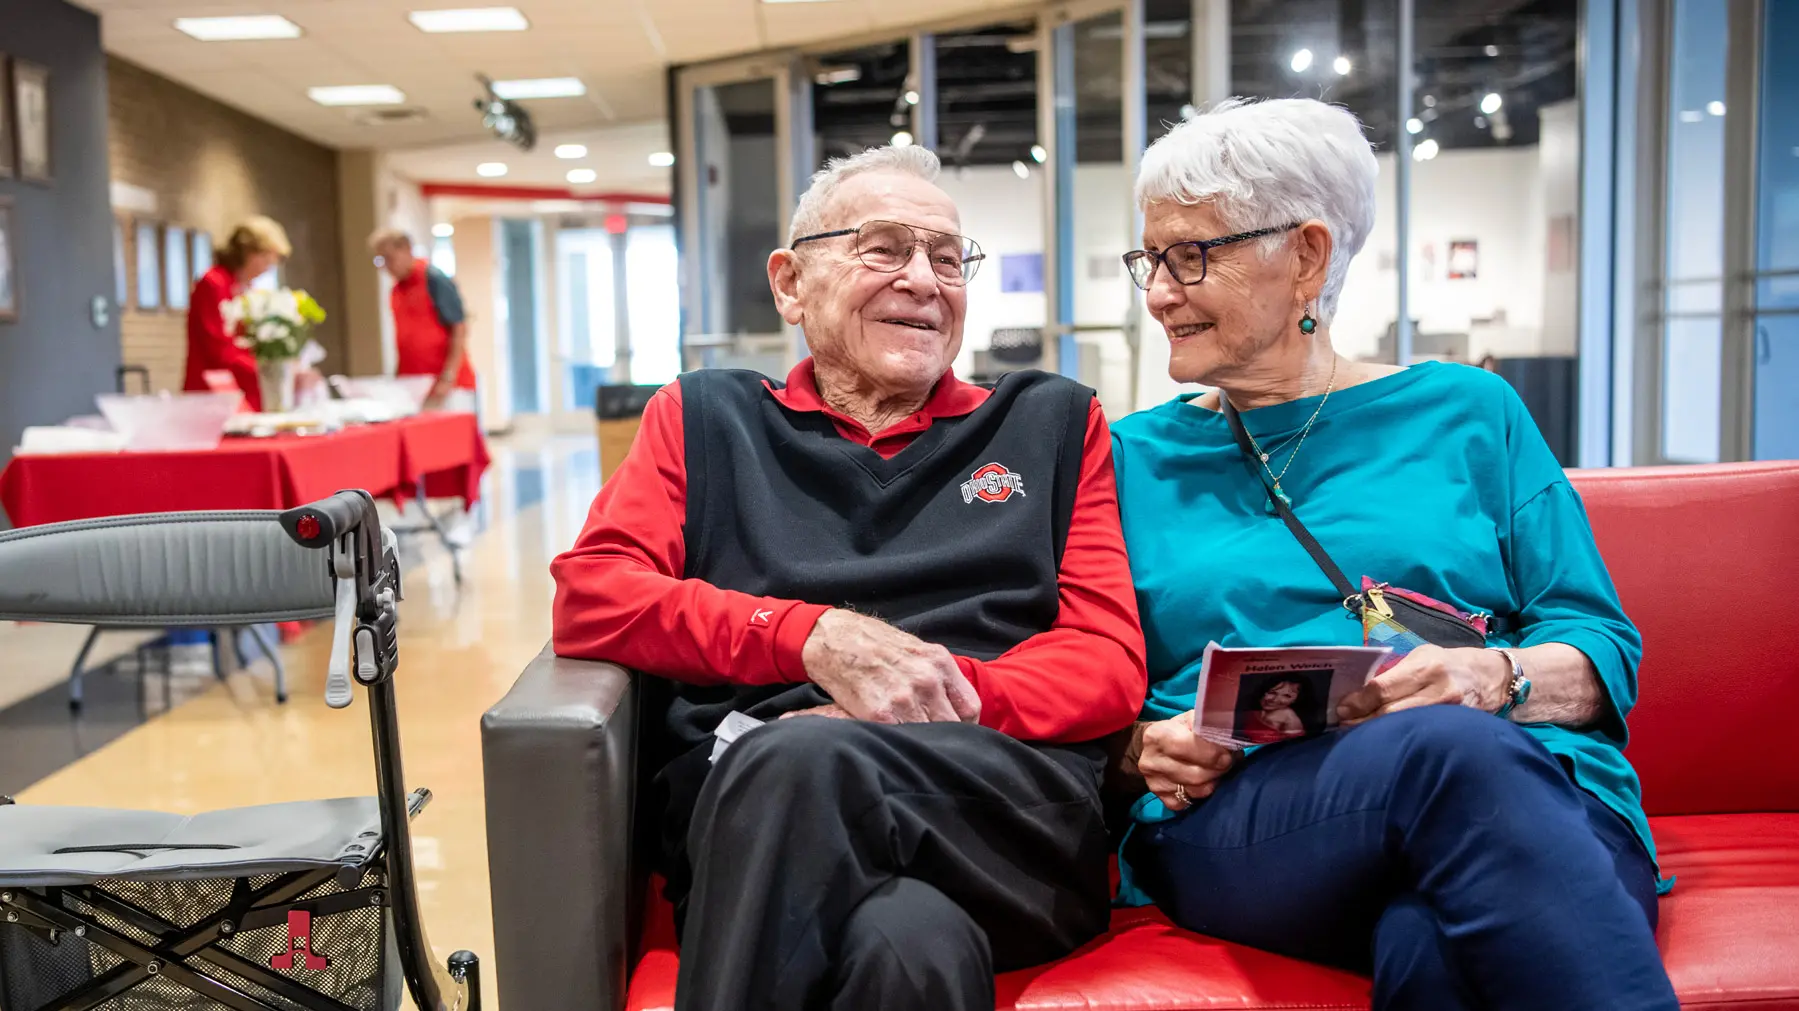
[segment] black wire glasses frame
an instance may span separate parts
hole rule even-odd
[[[1300,227],[1303,222],[1295,222],[1286,225],[1259,229],[1211,239],[1176,243],[1161,251],[1137,250],[1124,254],[1123,261],[1134,283],[1142,290],[1149,290],[1158,264],[1166,266],[1172,278],[1183,286],[1201,283],[1206,278],[1209,249],[1276,234]]]
[[[984,256],[978,243],[964,236],[936,231],[892,221],[872,220],[852,229],[843,229],[799,237],[788,245],[793,249],[806,242],[852,235],[857,236],[855,251],[862,263],[872,270],[885,273],[899,272],[911,261],[914,249],[921,244],[926,247],[927,259],[938,281],[955,286],[965,285],[975,274]]]

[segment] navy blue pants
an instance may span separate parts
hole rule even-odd
[[[1197,932],[1310,961],[1373,974],[1376,1009],[1676,1009],[1678,1005],[1654,942],[1656,868],[1624,820],[1573,784],[1557,759],[1520,728],[1473,709],[1437,705],[1381,717],[1354,729],[1260,749],[1221,782],[1214,795],[1172,821],[1138,828],[1126,850],[1141,886],[1177,924]]]

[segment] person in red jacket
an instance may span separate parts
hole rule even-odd
[[[215,264],[196,282],[190,300],[187,321],[187,353],[183,390],[208,392],[205,372],[216,370],[230,371],[252,411],[262,409],[255,353],[236,344],[238,334],[227,329],[222,312],[223,304],[242,293],[253,280],[278,265],[291,254],[291,245],[282,226],[270,218],[258,216],[249,218],[234,228],[224,246],[215,252]]]
[[[395,281],[390,297],[394,323],[398,375],[427,375],[436,380],[423,403],[424,408],[475,412],[476,377],[467,355],[467,329],[465,309],[455,283],[446,274],[414,255],[412,239],[405,231],[389,229],[376,232],[368,242],[378,265],[383,266]]]
[[[639,818],[653,825],[682,944],[676,1011],[883,1009],[887,1011],[992,1011],[996,973],[1058,959],[1107,928],[1110,890],[1100,790],[1106,737],[1131,725],[1146,689],[1144,646],[1117,511],[1108,426],[1092,391],[1060,376],[1019,371],[987,387],[953,375],[980,247],[965,238],[927,148],[880,148],[827,165],[797,206],[787,247],[772,252],[766,270],[784,320],[802,327],[811,354],[782,380],[721,368],[686,374],[649,400],[634,447],[600,493],[575,547],[555,560],[554,647],[559,655],[613,661],[645,674]]]

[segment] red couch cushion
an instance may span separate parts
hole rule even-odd
[[[1757,1011],[1799,1011],[1799,813],[1664,816],[1651,820],[1664,872],[1678,877],[1674,893],[1661,900],[1658,938],[1666,965],[1685,1009],[1753,1008]]]
[[[1685,1009],[1799,1011],[1799,814],[1744,814],[1662,817],[1653,820],[1665,871],[1680,878],[1673,894],[1661,900],[1659,940],[1667,967]],[[1057,963],[998,978],[998,1011],[1215,1011],[1219,1009],[1305,1009],[1363,1011],[1369,1007],[1369,983],[1360,977],[1175,929],[1157,910],[1147,909],[1115,912],[1111,933]],[[672,1010],[677,963],[669,907],[657,898],[646,913],[645,949],[633,971],[627,1011]]]
[[[1639,468],[1572,472],[1625,610],[1640,629],[1644,642],[1638,705],[1628,718],[1632,737],[1627,754],[1643,780],[1645,806],[1650,815],[1799,810],[1799,736],[1763,724],[1758,714],[1799,713],[1799,629],[1790,612],[1799,594],[1799,463],[1768,462],[1690,467]]]

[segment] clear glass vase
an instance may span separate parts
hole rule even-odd
[[[259,359],[258,372],[261,400],[261,412],[266,413],[283,413],[293,411],[295,404],[295,390],[298,367],[294,358],[278,359]]]

